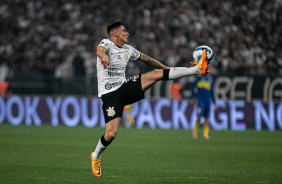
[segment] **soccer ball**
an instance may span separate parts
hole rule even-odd
[[[213,61],[214,57],[213,50],[209,47],[205,45],[203,45],[198,47],[194,50],[193,54],[193,58],[197,64],[201,58],[203,53],[203,49],[207,50],[206,51],[207,57],[207,61],[208,65]]]

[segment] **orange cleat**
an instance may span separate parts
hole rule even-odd
[[[204,134],[203,138],[204,136],[204,139],[209,140],[210,138],[208,134]]]
[[[197,65],[199,68],[200,69],[200,73],[198,74],[202,75],[206,75],[208,72],[207,67],[208,63],[207,65],[207,58],[206,51],[204,48],[202,58],[200,59],[198,65]]]
[[[90,156],[91,161],[92,173],[97,177],[101,177],[101,171],[100,160],[94,159],[93,160],[92,156],[94,153],[93,151]]]
[[[194,65],[191,66],[196,65],[198,66],[200,71],[199,74],[202,75],[206,75],[208,73],[208,69],[207,65],[208,67],[207,58],[206,51],[207,50],[203,49],[203,53],[201,58],[198,63],[196,61],[190,62]]]

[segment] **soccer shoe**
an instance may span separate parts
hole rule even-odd
[[[197,65],[200,71],[199,74],[201,75],[205,75],[209,72],[208,69],[207,64],[208,66],[207,59],[206,51],[207,50],[203,49],[203,53],[201,58],[198,63],[194,61],[190,63],[194,64],[191,66],[196,65]]]
[[[210,138],[208,134],[205,134],[203,135],[204,139],[209,140]]]
[[[193,130],[193,135],[192,133],[193,139],[197,139],[198,137],[198,135],[197,131]]]
[[[94,153],[93,151],[90,156],[91,161],[92,173],[97,177],[101,177],[101,171],[100,160],[94,159],[93,160],[92,156]]]

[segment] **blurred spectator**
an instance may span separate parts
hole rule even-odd
[[[77,52],[72,62],[73,63],[74,75],[73,86],[74,92],[72,93],[77,94],[83,94],[85,89],[85,67],[84,60],[81,55],[80,52]]]
[[[84,65],[86,74],[85,78],[86,90],[86,94],[91,95],[92,95],[97,91],[97,87],[98,83],[97,84],[96,69],[97,57],[95,53],[93,51],[91,54],[87,55],[85,59],[85,63]]]
[[[6,61],[5,61],[1,63],[0,66],[0,83],[6,81],[7,77],[8,78],[10,68],[9,70],[9,68]]]
[[[172,85],[171,83],[170,90],[170,97],[171,99],[175,99],[179,100],[182,99],[181,89],[182,87],[180,83],[176,82],[175,81]]]
[[[57,78],[59,83],[59,93],[62,94],[71,94],[72,83],[73,73],[73,69],[71,61],[72,55],[69,55],[69,57],[64,58],[62,63],[57,66],[55,70],[55,78]]]

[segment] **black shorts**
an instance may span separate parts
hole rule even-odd
[[[102,105],[105,120],[105,124],[112,120],[118,117],[122,117],[124,106],[127,105],[134,103],[143,99],[144,99],[144,93],[142,89],[141,82],[141,76],[137,75],[128,79],[127,81],[123,83],[121,87],[115,91],[102,95],[103,107]]]

